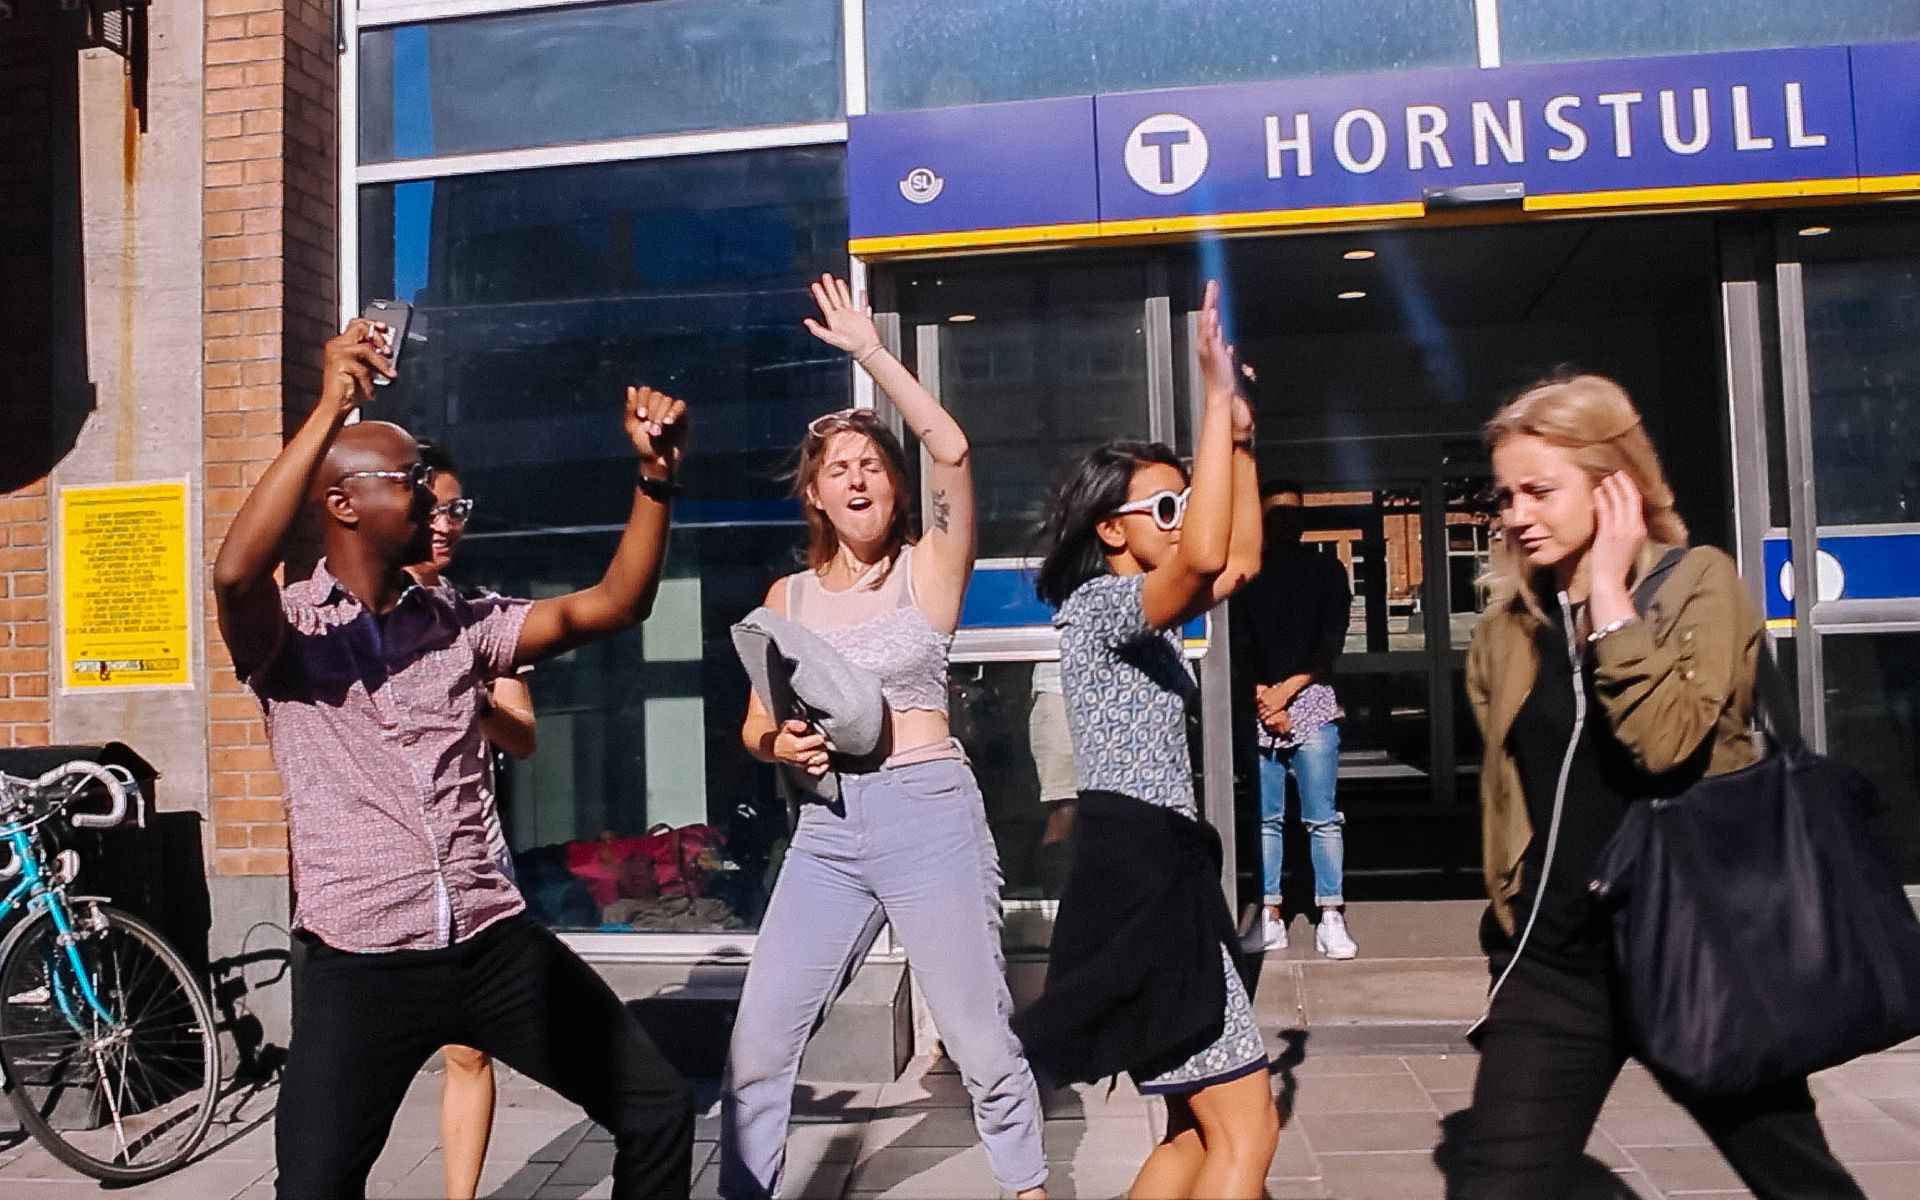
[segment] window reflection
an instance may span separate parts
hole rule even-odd
[[[844,357],[824,350],[799,323],[812,310],[807,281],[846,268],[841,151],[807,148],[482,175],[362,189],[362,295],[412,299],[421,340],[410,344],[381,412],[449,448],[478,507],[453,575],[504,593],[541,597],[589,585],[602,575],[633,499],[633,454],[619,423],[624,386],[653,383],[689,399],[697,436],[655,612],[643,628],[541,665],[531,674],[540,748],[501,775],[503,815],[525,892],[538,915],[565,928],[728,930],[755,926],[786,842],[786,816],[769,769],[748,757],[737,738],[748,689],[727,632],[795,562],[804,536],[782,474],[809,417],[851,403],[850,375]]]
[[[360,34],[360,158],[372,162],[725,128],[831,120],[843,114],[840,4],[835,0],[650,0],[644,3],[582,6],[373,29]]]
[[[1080,0],[955,0],[935,5],[919,0],[866,0],[871,101],[876,110],[969,104],[1004,100],[1442,65],[1470,66],[1475,60],[1473,24],[1468,7],[1439,0],[1302,0],[1281,6],[1259,0],[1110,0],[1103,4]]]
[[[1784,0],[1583,0],[1502,0],[1499,10],[1502,55],[1505,62],[1596,58],[1898,40],[1920,37],[1920,9],[1906,0],[1837,0],[1830,4],[1810,5]]]
[[[1827,635],[1822,642],[1826,684],[1828,736],[1831,752],[1866,775],[1878,790],[1882,808],[1876,823],[1905,882],[1920,882],[1920,633],[1865,634]]]

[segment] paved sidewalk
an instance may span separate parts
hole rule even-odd
[[[1268,1184],[1274,1200],[1425,1200],[1443,1195],[1433,1157],[1443,1118],[1465,1107],[1475,1058],[1437,1046],[1385,1047],[1393,1032],[1375,1028],[1354,1036],[1277,1034],[1270,1041],[1282,1061],[1275,1087],[1289,1113]],[[789,1162],[790,1198],[886,1197],[933,1200],[996,1196],[959,1081],[943,1060],[922,1060],[901,1081],[886,1085],[803,1084]],[[1608,1103],[1591,1147],[1588,1177],[1563,1199],[1685,1197],[1720,1200],[1748,1195],[1694,1126],[1638,1068],[1629,1068]],[[1874,1200],[1907,1200],[1920,1194],[1920,1048],[1902,1048],[1816,1078],[1815,1091],[1832,1142]],[[562,1099],[504,1070],[496,1131],[481,1194],[507,1200],[589,1200],[610,1195],[611,1143]],[[1161,1126],[1159,1105],[1124,1086],[1065,1089],[1047,1099],[1046,1148],[1054,1167],[1051,1194],[1060,1198],[1121,1196]],[[272,1195],[271,1088],[230,1095],[203,1159],[166,1180],[120,1194],[151,1200],[268,1200]],[[369,1192],[381,1200],[422,1200],[443,1193],[437,1134],[438,1073],[428,1072],[412,1088]],[[16,1133],[0,1133],[0,1199],[34,1200],[103,1195],[98,1185],[77,1178]],[[695,1196],[716,1195],[717,1107],[711,1082],[704,1084],[695,1159]]]

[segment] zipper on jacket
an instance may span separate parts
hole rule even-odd
[[[1535,899],[1509,962],[1490,989],[1482,1015],[1466,1032],[1470,1038],[1487,1022],[1497,995],[1519,962],[1533,930],[1544,901],[1546,886],[1551,875],[1571,769],[1587,718],[1587,701],[1583,668],[1569,596],[1563,591],[1558,596],[1572,678],[1575,717],[1571,736],[1565,751],[1558,778],[1540,875],[1535,884]]]

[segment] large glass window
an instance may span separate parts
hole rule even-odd
[[[811,122],[836,118],[843,114],[841,9],[837,0],[648,0],[638,3],[569,7],[367,30],[360,35],[360,161],[373,162],[723,128]]]
[[[1797,224],[1808,230],[1831,229],[1830,233],[1788,237],[1806,261],[1803,279],[1818,516],[1820,526],[1920,523],[1920,222],[1857,221]]]
[[[747,757],[736,738],[748,690],[727,633],[792,561],[803,535],[782,474],[809,416],[850,403],[848,366],[804,331],[809,279],[846,269],[842,153],[837,147],[777,150],[491,174],[362,189],[362,295],[396,295],[417,305],[416,330],[397,381],[373,411],[442,441],[459,461],[463,484],[478,506],[452,575],[457,581],[535,598],[579,588],[600,578],[632,500],[633,458],[618,416],[626,383],[653,383],[689,400],[696,433],[664,582],[651,619],[639,631],[573,652],[531,673],[540,747],[529,761],[510,764],[500,778],[503,815],[528,897],[542,917],[567,927],[715,930],[755,924],[784,841],[787,816],[769,770]],[[656,864],[651,883],[635,856]]]
[[[1823,640],[1829,746],[1833,753],[1868,776],[1878,790],[1883,806],[1877,825],[1905,880],[1920,880],[1920,633],[1861,633],[1826,636]]]
[[[972,446],[980,524],[979,551],[982,558],[1018,558],[1030,555],[1052,489],[1085,451],[1115,438],[1144,438],[1150,435],[1147,334],[1145,328],[1146,266],[1139,260],[1097,261],[1012,268],[1005,264],[948,264],[905,273],[897,286],[903,326],[939,329],[937,379],[940,397],[967,431]]]
[[[1509,63],[1901,40],[1920,37],[1920,7],[1909,0],[1835,0],[1831,3],[1808,4],[1790,0],[1531,0],[1499,0],[1502,60]]]
[[[870,101],[875,110],[947,106],[1007,100],[1431,66],[1472,66],[1476,60],[1472,7],[1463,0],[1308,0],[1280,5],[1264,0],[1110,0],[1103,4],[1080,0],[946,0],[866,0]]]

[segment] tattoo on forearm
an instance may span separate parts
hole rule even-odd
[[[931,504],[934,527],[943,534],[948,533],[950,528],[951,506],[944,488],[932,492]]]

